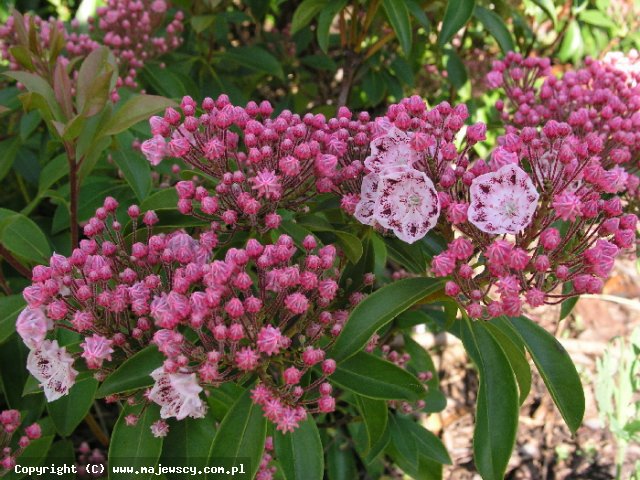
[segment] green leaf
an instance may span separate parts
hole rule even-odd
[[[42,117],[38,111],[34,110],[23,115],[20,120],[20,138],[23,142],[27,142],[32,134],[40,124],[42,120]]]
[[[443,46],[450,41],[453,36],[461,29],[462,29],[472,16],[474,10],[475,2],[474,0],[448,0],[447,5],[443,19],[441,30],[439,34],[438,41],[439,45]]]
[[[553,26],[555,27],[557,22],[556,9],[553,0],[532,0],[535,4],[539,6],[553,22]]]
[[[501,348],[481,322],[473,322],[468,319],[462,322],[463,332],[462,338],[466,349],[476,365],[480,376],[480,386],[478,391],[476,421],[473,444],[475,463],[484,480],[498,480],[504,478],[504,474],[515,443],[518,421],[519,407],[516,381],[507,358]]]
[[[564,34],[564,36],[557,55],[560,61],[566,62],[567,61],[576,58],[581,54],[583,46],[583,41],[580,27],[577,21],[571,20]]]
[[[3,74],[23,84],[28,91],[41,97],[46,103],[46,105],[40,105],[40,109],[45,109],[42,113],[44,118],[54,118],[59,121],[64,121],[64,116],[56,99],[54,91],[48,83],[41,77],[35,74],[22,71],[10,71]]]
[[[214,418],[219,421],[222,421],[230,409],[241,395],[244,393],[244,389],[235,383],[224,383],[217,388],[216,387],[214,394],[207,396],[207,402]]]
[[[518,384],[519,392],[519,404],[522,405],[526,399],[530,391],[532,378],[529,364],[523,350],[504,332],[497,326],[491,323],[484,324],[501,348],[508,359]]]
[[[284,81],[284,73],[281,65],[273,55],[260,47],[247,46],[234,48],[225,52],[221,58],[223,62],[229,61],[250,68],[254,70],[272,75]]]
[[[67,175],[69,171],[68,166],[68,162],[66,154],[60,154],[55,157],[46,164],[41,171],[39,179],[38,191],[39,195],[43,193],[55,183],[59,180]]]
[[[71,435],[75,429],[82,421],[88,413],[93,403],[95,394],[99,383],[92,377],[88,377],[75,383],[75,385],[70,389],[69,394],[53,402],[47,404],[47,408],[58,433],[65,437]]]
[[[324,459],[323,448],[318,429],[313,418],[309,415],[304,421],[299,423],[299,427],[292,432],[284,434],[279,431],[275,431],[274,440],[275,452],[283,474],[286,480],[322,480],[324,472]]]
[[[140,205],[141,211],[154,210],[154,211],[161,210],[175,210],[178,201],[178,197],[175,188],[166,188],[168,189],[163,189],[147,197]]]
[[[408,10],[404,0],[382,0],[382,5],[389,21],[397,37],[405,56],[410,55],[412,44],[412,32],[411,23]]]
[[[426,391],[423,385],[414,375],[392,363],[371,354],[360,352],[339,364],[337,369],[331,377],[332,382],[344,388],[366,397],[387,400],[395,399],[413,402],[425,397]]]
[[[328,448],[327,455],[327,472],[328,480],[352,480],[359,477],[353,450],[350,448],[349,443],[344,436],[337,435],[331,442]]]
[[[163,110],[168,107],[176,106],[175,102],[164,97],[154,95],[138,94],[129,99],[124,105],[118,109],[99,133],[98,136],[104,136],[115,135],[144,120],[148,120],[150,116]]]
[[[149,346],[135,354],[124,362],[110,375],[105,380],[100,386],[95,397],[100,398],[113,394],[126,392],[149,386],[153,384],[153,380],[150,376],[151,372],[163,364],[164,357],[155,346]]]
[[[520,335],[547,387],[554,401],[570,430],[575,433],[582,421],[584,415],[585,405],[584,391],[577,371],[569,355],[556,338],[541,327],[526,317],[512,317],[510,322]]]
[[[21,466],[26,468],[31,467],[36,467],[42,465],[48,453],[53,440],[53,435],[48,435],[32,441],[30,443],[23,451],[18,461]],[[4,480],[18,480],[24,478],[28,473],[16,473],[14,469],[1,478]],[[30,480],[35,477],[30,477]]]
[[[122,411],[115,426],[111,437],[108,455],[109,473],[109,480],[127,480],[131,478],[131,474],[113,474],[113,467],[132,467],[136,469],[143,466],[147,467],[156,465],[162,450],[163,438],[153,436],[150,430],[151,425],[159,419],[159,407],[152,403],[144,408],[140,405],[126,406]],[[138,422],[132,426],[126,425],[125,418],[128,414],[139,415]],[[140,473],[136,478],[145,479],[157,478],[153,473],[145,474]]]
[[[616,23],[611,20],[607,15],[602,12],[598,10],[593,9],[585,10],[579,14],[578,19],[582,22],[584,22],[594,26],[606,29],[613,29],[617,28]]]
[[[324,53],[328,53],[330,34],[330,28],[336,15],[347,6],[348,0],[333,0],[324,6],[318,18],[316,31],[318,44]]]
[[[9,172],[13,166],[17,155],[21,145],[21,140],[18,136],[12,138],[8,138],[0,142],[0,180],[2,180]]]
[[[414,468],[417,468],[418,464],[418,446],[416,440],[413,435],[409,435],[405,428],[399,424],[399,416],[389,413],[389,426],[391,438],[391,442],[401,457]]]
[[[425,349],[412,338],[408,331],[403,334],[405,351],[410,355],[409,365],[414,368],[417,372],[432,372],[432,378],[426,383],[427,387],[427,393],[424,399],[426,406],[422,411],[431,412],[438,412],[443,410],[446,406],[447,401],[446,397],[440,388],[438,372],[431,358]]]
[[[291,35],[293,35],[308,25],[317,14],[329,3],[328,0],[304,0],[295,11],[291,23]]]
[[[238,399],[228,412],[221,424],[217,432],[209,453],[209,464],[221,458],[238,460],[242,458],[249,458],[250,469],[249,478],[255,478],[263,452],[266,435],[266,421],[261,407],[253,403],[251,399],[251,388],[247,389]],[[209,475],[205,478],[216,478]]]
[[[10,295],[8,296],[0,297],[0,345],[15,332],[15,323],[18,316],[25,307],[26,303],[22,296],[23,295]]]
[[[103,46],[90,53],[82,63],[78,73],[76,101],[77,107],[77,111],[81,113],[83,117],[90,117],[101,111],[109,100],[110,94],[115,85],[114,83],[117,76],[117,68],[114,56],[109,49]]]
[[[148,161],[142,155],[130,150],[126,152],[119,149],[111,152],[112,157],[118,167],[122,172],[127,182],[131,187],[139,201],[143,201],[147,196],[151,188],[151,170]]]
[[[161,464],[178,467],[193,467],[201,469],[206,466],[206,462],[215,434],[215,421],[210,410],[205,417],[196,419],[189,417],[179,421],[171,421],[168,435],[164,438],[161,460]],[[182,480],[185,476],[175,473],[166,473],[167,480]]]
[[[201,33],[209,28],[213,24],[216,19],[216,15],[208,14],[206,15],[196,15],[191,17],[191,24],[193,28],[196,33]]]
[[[446,63],[447,77],[452,86],[459,90],[468,82],[468,76],[466,68],[459,55],[452,49],[446,49]]]
[[[502,19],[496,13],[477,4],[474,11],[474,15],[483,25],[488,32],[495,38],[504,54],[515,49],[513,40],[511,34]]]
[[[0,209],[0,242],[12,253],[31,262],[42,263],[46,263],[50,257],[51,251],[47,238],[38,226],[29,218],[21,214],[5,209]]]
[[[431,24],[422,7],[416,0],[405,0],[405,4],[412,15],[424,29],[426,34],[429,34],[431,30]]]
[[[343,361],[353,355],[365,346],[375,332],[388,323],[401,313],[425,297],[439,290],[442,286],[442,281],[431,278],[423,278],[419,277],[400,280],[390,284],[378,290],[366,298],[354,308],[348,320],[330,354],[338,362]]]
[[[394,416],[398,426],[405,436],[409,435],[413,437],[417,448],[418,454],[436,461],[442,464],[452,464],[451,460],[445,446],[439,438],[431,432],[417,423],[412,419],[398,414]]]
[[[42,463],[49,465],[53,464],[58,465],[65,464],[70,465],[74,465],[76,460],[74,447],[72,441],[68,439],[63,439],[54,443],[50,448],[46,460]],[[75,480],[76,476],[72,471],[61,475],[55,475],[55,480]]]
[[[358,409],[363,420],[367,436],[367,448],[364,453],[369,452],[373,446],[377,444],[384,435],[387,428],[388,413],[387,402],[383,400],[378,400],[358,395],[356,399]]]

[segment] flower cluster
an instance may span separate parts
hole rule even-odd
[[[89,33],[83,33],[77,20],[73,20],[68,28],[62,21],[52,18],[46,20],[34,15],[24,15],[24,28],[16,24],[16,17],[9,17],[4,25],[0,27],[0,57],[9,61],[11,70],[19,70],[24,67],[11,52],[11,48],[24,43],[23,33],[34,27],[40,48],[63,53],[58,57],[67,65],[72,59],[83,58],[103,44],[111,49],[121,72],[115,88],[123,87],[138,88],[136,77],[145,62],[174,50],[181,44],[184,14],[179,10],[166,25],[169,3],[164,0],[109,0],[106,6],[98,7],[97,18],[90,17]],[[113,102],[119,98],[116,91],[112,93]]]
[[[454,142],[469,115],[465,105],[453,107],[444,102],[429,111],[421,98],[414,96],[390,107],[386,115],[372,122],[373,141],[370,146],[370,153],[364,161],[364,176],[357,192],[347,192],[343,197],[343,205],[351,203],[353,207],[351,212],[362,223],[391,230],[403,241],[412,243],[422,238],[437,225],[442,206],[436,187],[439,183],[445,188],[450,188],[462,174],[468,164],[468,151],[474,144],[485,139],[486,128],[482,123],[467,127],[465,146],[459,151]]]
[[[3,476],[16,465],[16,459],[22,454],[24,450],[32,441],[41,437],[41,428],[39,424],[34,423],[24,428],[24,432],[19,438],[16,445],[12,444],[12,439],[17,433],[22,422],[19,410],[5,410],[0,412],[0,476]]]
[[[33,268],[33,284],[23,291],[27,306],[17,319],[17,331],[31,351],[27,368],[42,385],[50,402],[68,393],[78,373],[73,364],[81,357],[86,368],[96,371],[97,378],[102,379],[117,365],[151,343],[156,345],[167,359],[151,374],[155,386],[143,394],[144,400],[160,404],[162,418],[203,417],[207,408],[200,395],[204,387],[257,375],[258,383],[253,390],[253,400],[264,408],[265,415],[284,432],[293,430],[308,412],[330,412],[335,406],[331,385],[326,381],[336,368],[336,363],[324,355],[342,329],[349,311],[337,307],[339,266],[337,250],[332,245],[320,246],[312,235],[305,238],[299,250],[289,236],[281,235],[274,244],[264,245],[251,238],[243,249],[229,248],[223,259],[213,259],[218,239],[214,228],[202,231],[197,239],[182,231],[154,235],[151,228],[159,219],[152,210],[143,215],[137,205],[127,208],[133,232],[126,241],[122,226],[116,218],[117,202],[109,197],[83,229],[88,238],[68,258],[54,253],[48,265]],[[46,336],[54,328],[65,328],[82,334],[81,351],[74,355]],[[146,227],[146,240],[139,241],[139,221]],[[166,434],[167,426],[161,422],[156,426],[157,434]],[[363,294],[350,296],[351,305],[361,300]]]
[[[624,168],[629,175],[625,177],[625,189],[631,197],[640,194],[638,176],[640,153],[640,91],[637,53],[627,57],[618,53],[609,55],[602,61],[587,58],[583,69],[566,71],[560,78],[550,74],[550,59],[526,58],[511,52],[504,60],[494,62],[493,69],[486,79],[492,88],[504,87],[507,102],[499,100],[496,105],[502,119],[508,127],[520,129],[524,127],[539,127],[551,120],[569,123],[572,135],[584,141],[594,141],[594,137],[603,145],[598,153],[600,165],[607,170],[615,167]]]
[[[362,163],[370,141],[368,114],[361,114],[356,121],[345,107],[339,110],[338,117],[327,121],[323,115],[306,114],[303,118],[286,110],[272,119],[273,108],[266,100],[259,105],[251,101],[245,108],[232,105],[225,94],[215,100],[206,97],[201,104],[202,114],[197,114],[198,104],[190,97],[184,97],[180,105],[181,112],[168,107],[163,117],[152,117],[150,121],[153,138],[144,141],[140,149],[152,165],[156,165],[166,157],[177,158],[217,181],[214,193],[191,182],[181,182],[176,185],[179,197],[178,209],[183,213],[220,221],[231,229],[242,228],[256,228],[261,232],[278,227],[281,220],[276,209],[299,210],[318,193],[335,191],[341,185],[356,181],[363,168]]]
[[[97,9],[97,18],[90,17],[89,32],[113,52],[120,69],[121,76],[117,86],[124,86],[137,89],[136,75],[148,60],[159,57],[179,47],[182,42],[182,36],[184,15],[182,11],[177,11],[171,20],[167,23],[169,4],[166,0],[108,0],[106,5]]]

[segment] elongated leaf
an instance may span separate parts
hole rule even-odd
[[[580,26],[576,20],[571,20],[564,34],[564,37],[557,54],[559,59],[564,62],[579,57],[583,48],[583,40]]]
[[[530,391],[531,385],[531,371],[528,360],[525,356],[524,349],[520,349],[519,347],[508,334],[492,323],[486,323],[485,325],[496,341],[501,347],[508,359],[518,384],[519,392],[519,402],[521,406],[526,399]]]
[[[317,36],[318,44],[323,52],[328,53],[330,34],[330,28],[334,18],[347,4],[349,0],[333,0],[324,6],[318,17],[317,28],[316,32]]]
[[[411,357],[409,363],[410,367],[412,367],[418,372],[431,372],[432,376],[430,380],[426,382],[427,388],[427,393],[424,399],[426,405],[423,411],[430,412],[436,412],[444,410],[446,406],[447,400],[439,385],[439,375],[431,358],[425,349],[412,338],[410,333],[406,332],[403,336],[405,345],[404,346],[406,351]]]
[[[150,429],[151,425],[160,418],[158,405],[152,403],[143,409],[141,405],[127,406],[123,409],[113,430],[108,454],[109,474],[109,480],[123,480],[131,478],[131,474],[113,474],[113,467],[131,467],[135,469],[156,465],[162,450],[163,438],[153,436]],[[130,414],[139,416],[136,424],[132,426],[126,425],[125,417]],[[140,472],[135,478],[147,479],[158,478],[152,473],[144,474]]]
[[[438,41],[439,45],[443,46],[450,41],[453,36],[465,25],[472,16],[475,4],[475,0],[448,0],[447,5],[443,19],[441,30],[439,34]]]
[[[21,145],[20,137],[12,137],[4,140],[0,142],[0,181],[11,171],[11,169],[14,165],[15,160]]]
[[[152,95],[138,94],[129,99],[119,110],[117,110],[100,132],[98,136],[104,136],[115,135],[144,120],[148,120],[150,116],[163,110],[168,107],[175,106],[175,102],[164,97]]]
[[[58,465],[62,464],[73,465],[75,464],[75,451],[72,440],[67,439],[63,439],[54,443],[49,449],[47,457],[43,463],[45,465],[49,465],[54,464]],[[61,475],[56,475],[55,480],[75,480],[76,476],[73,472],[69,471]]]
[[[90,410],[99,383],[93,377],[89,377],[77,382],[70,390],[69,394],[53,402],[47,404],[48,411],[59,434],[66,437],[72,434],[75,429],[82,421]]]
[[[374,445],[380,441],[384,434],[387,428],[387,422],[388,418],[387,409],[387,403],[384,401],[361,396],[357,396],[357,405],[364,423],[367,435],[367,449],[365,453],[369,452]]]
[[[281,65],[273,55],[260,47],[246,46],[248,47],[240,47],[229,50],[222,56],[223,61],[233,62],[252,69],[272,75],[284,81],[284,73]]]
[[[331,357],[338,361],[342,361],[352,356],[367,344],[372,335],[380,328],[388,323],[401,313],[423,298],[441,289],[442,281],[429,278],[408,278],[388,285],[373,293],[354,308],[331,353]]]
[[[496,13],[477,4],[474,11],[474,15],[483,25],[488,32],[495,38],[504,54],[515,50],[512,36],[502,19]]]
[[[56,99],[54,91],[48,83],[41,77],[32,73],[20,71],[3,72],[3,74],[23,84],[29,92],[38,95],[46,101],[46,107],[42,105],[46,110],[42,112],[44,118],[53,118],[59,121],[64,121],[64,116]]]
[[[340,436],[332,441],[328,449],[327,456],[327,474],[329,480],[352,480],[358,477],[358,471],[355,456],[353,451],[344,437]]]
[[[197,468],[203,471],[215,434],[215,421],[210,410],[205,417],[196,419],[188,417],[182,420],[171,422],[168,436],[164,439],[161,459],[162,465]],[[182,480],[185,475],[176,473],[166,473],[167,480]]]
[[[463,341],[466,349],[476,365],[480,375],[480,386],[478,391],[476,421],[473,444],[475,461],[482,478],[488,480],[499,480],[503,478],[515,441],[519,411],[517,384],[507,358],[501,348],[488,331],[480,322],[462,321]]]
[[[446,49],[446,68],[448,76],[447,77],[452,86],[459,90],[468,82],[468,75],[465,64],[455,50],[451,49]]]
[[[25,308],[26,303],[22,296],[23,295],[8,295],[10,296],[0,297],[0,344],[10,337],[13,332],[15,332],[15,322],[19,314]]]
[[[397,415],[389,413],[389,427],[391,438],[391,443],[399,455],[401,457],[414,468],[417,468],[418,464],[418,446],[416,440],[413,435],[408,434],[406,430],[399,422],[399,418]]]
[[[405,3],[412,16],[413,16],[424,29],[426,34],[429,34],[431,30],[431,24],[422,7],[416,0],[405,0]]]
[[[97,391],[96,397],[100,398],[110,395],[129,391],[152,385],[154,380],[149,376],[151,372],[163,364],[164,357],[155,346],[149,346],[134,355],[124,362],[119,368],[106,378]]]
[[[552,21],[555,28],[557,21],[556,9],[554,4],[554,0],[531,0],[542,9]]]
[[[324,460],[323,447],[317,427],[312,417],[308,416],[306,420],[300,423],[298,428],[286,434],[276,431],[274,438],[275,451],[284,476],[286,480],[322,480],[324,472]]]
[[[404,0],[383,0],[382,3],[384,10],[406,57],[410,54],[412,45],[412,32],[411,23],[408,10]]]
[[[43,193],[57,181],[67,175],[69,171],[67,158],[66,154],[60,154],[48,162],[43,168],[40,174],[38,189],[39,194]]]
[[[231,459],[241,463],[248,458],[250,467],[249,478],[253,478],[258,469],[260,460],[263,452],[266,435],[266,420],[260,406],[254,404],[251,398],[251,389],[247,389],[238,399],[226,415],[217,432],[209,453],[209,464],[213,463],[217,459]],[[215,475],[209,475],[205,478],[215,478]]]
[[[361,352],[338,365],[337,369],[331,377],[331,381],[344,388],[369,398],[390,400],[394,399],[412,401],[416,401],[426,396],[426,391],[420,381],[412,374],[390,362],[368,353]]]
[[[411,435],[414,439],[417,448],[418,454],[436,461],[442,464],[451,464],[451,460],[445,446],[439,438],[431,432],[417,423],[413,420],[401,415],[395,415],[395,419],[402,432],[406,435]]]
[[[149,162],[139,154],[132,151],[124,152],[121,150],[113,150],[112,157],[118,167],[122,172],[127,182],[131,187],[139,201],[143,201],[147,196],[151,188],[151,172]]]
[[[0,241],[9,251],[18,256],[32,262],[45,263],[49,258],[51,251],[49,244],[46,237],[39,227],[29,218],[21,214],[5,209],[0,209],[0,214],[3,218],[0,222]]]
[[[304,0],[294,12],[291,24],[291,34],[293,35],[308,25],[329,2],[326,0]]]
[[[510,319],[512,324],[521,336],[557,407],[571,431],[575,432],[581,424],[584,414],[585,404],[584,391],[577,371],[569,355],[556,338],[541,327],[525,317],[515,317]]]

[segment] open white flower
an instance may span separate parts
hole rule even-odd
[[[197,382],[195,373],[188,374],[182,373],[166,373],[162,366],[151,372],[151,377],[156,381],[148,396],[149,399],[161,406],[160,414],[163,419],[174,417],[181,420],[189,416],[193,418],[203,418],[206,412],[206,406],[198,395],[203,389]]]
[[[370,144],[371,154],[365,159],[364,164],[371,172],[380,173],[386,168],[394,166],[407,166],[411,167],[415,161],[419,159],[417,152],[411,147],[410,142],[411,138],[407,133],[402,131],[395,127],[391,127],[385,134],[374,139]]]
[[[530,224],[536,209],[539,195],[527,173],[515,164],[506,164],[496,171],[481,175],[474,179],[470,188],[470,205],[468,211],[469,222],[484,232],[492,234],[517,234]]]
[[[29,353],[27,360],[27,369],[41,384],[48,402],[51,402],[67,394],[70,388],[74,385],[76,377],[78,373],[73,367],[73,358],[67,353],[65,347],[59,347],[57,340],[44,340],[40,345]]]

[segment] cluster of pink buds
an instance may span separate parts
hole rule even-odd
[[[143,394],[144,400],[160,404],[162,418],[204,417],[206,406],[200,397],[204,386],[216,387],[224,382],[241,380],[257,374],[258,384],[253,391],[253,400],[262,406],[266,416],[284,432],[293,430],[308,413],[332,411],[336,405],[327,379],[337,367],[335,361],[324,355],[341,331],[351,307],[365,296],[359,292],[344,302],[340,301],[338,280],[341,268],[336,249],[332,245],[320,246],[312,235],[305,238],[299,250],[289,236],[281,235],[274,244],[264,245],[251,238],[243,249],[230,248],[223,259],[213,259],[218,237],[213,229],[202,231],[197,239],[179,230],[168,234],[153,234],[151,227],[159,220],[153,211],[142,214],[137,206],[128,207],[133,233],[126,237],[115,215],[119,203],[109,196],[84,227],[85,239],[69,258],[54,253],[48,265],[33,268],[33,283],[22,292],[28,305],[18,317],[17,331],[31,351],[27,367],[43,387],[49,402],[67,394],[77,375],[73,362],[80,360],[101,379],[131,355],[152,343],[166,356],[164,364],[151,373],[155,386]],[[46,336],[54,328],[64,328],[82,334],[81,352],[74,355]],[[158,423],[155,433],[166,434],[168,426]],[[140,222],[147,228],[143,239],[138,238],[145,229],[137,230]],[[194,335],[185,335],[185,328],[193,331]]]
[[[0,412],[0,477],[15,467],[17,458],[22,454],[24,450],[32,441],[41,437],[41,428],[39,424],[34,423],[24,428],[23,436],[22,434],[15,445],[12,440],[16,435],[22,422],[19,410],[5,410]]]
[[[486,79],[492,88],[503,87],[506,94],[506,102],[501,100],[495,104],[505,124],[520,129],[524,127],[539,127],[551,120],[570,124],[572,136],[585,140],[597,137],[602,146],[598,153],[600,165],[604,168],[623,167],[627,172],[625,189],[631,197],[639,195],[640,145],[640,74],[637,67],[637,53],[627,58],[619,54],[611,55],[603,61],[586,58],[584,68],[566,71],[560,78],[551,74],[549,59],[524,58],[518,54],[509,53],[504,60],[494,62],[493,69]]]
[[[87,471],[87,465],[94,465],[99,464],[104,465],[104,469],[102,471],[106,470],[106,460],[105,452],[99,448],[91,449],[90,445],[86,442],[82,442],[76,450],[76,464],[77,478],[84,480],[87,479],[98,478],[103,475],[97,472],[101,469],[96,468],[94,473]]]
[[[50,49],[55,48],[66,49],[67,57],[63,60],[67,62],[73,57],[84,57],[100,45],[85,34],[68,34],[65,23],[52,17],[46,20],[36,15],[28,15],[23,16],[24,24],[22,28],[23,32],[29,32],[32,24],[35,29],[38,45],[43,49]],[[0,57],[8,61],[10,70],[19,70],[23,68],[12,54],[11,49],[20,43],[18,29],[15,17],[11,16],[0,28]],[[59,46],[55,46],[51,43],[60,42]]]
[[[171,108],[167,109],[163,117],[156,116],[150,119],[152,138],[142,143],[141,150],[150,162],[156,166],[165,156],[180,159],[190,166],[217,180],[214,192],[190,182],[180,182],[176,187],[180,198],[178,208],[183,213],[216,220],[232,228],[255,228],[262,232],[279,227],[281,219],[276,209],[299,210],[319,193],[331,192],[351,183],[354,189],[363,168],[362,161],[369,147],[371,127],[367,113],[360,114],[356,121],[346,107],[339,110],[338,117],[328,120],[322,115],[307,114],[303,118],[286,110],[272,119],[273,107],[266,101],[259,104],[250,101],[244,108],[232,105],[225,94],[214,100],[206,97],[201,104],[202,113],[198,114],[198,104],[190,97],[184,97],[181,103],[181,113]]]
[[[466,168],[469,164],[468,153],[473,145],[485,139],[486,125],[479,123],[467,127],[465,144],[460,152],[455,142],[468,116],[466,105],[453,107],[445,101],[429,111],[421,97],[414,96],[389,107],[386,116],[376,119],[372,124],[373,139],[370,146],[370,154],[364,161],[364,176],[356,191],[344,192],[342,206],[351,205],[345,209],[363,223],[393,231],[397,237],[410,244],[422,238],[437,225],[443,206],[436,187],[448,190],[461,179],[469,185],[471,178]]]
[[[124,86],[137,89],[136,75],[146,61],[158,57],[178,48],[182,42],[182,36],[184,15],[182,11],[177,11],[167,25],[166,20],[170,4],[165,0],[108,0],[106,6],[97,8],[97,18],[91,17],[89,31],[114,53],[120,69],[120,77],[117,86]]]
[[[616,194],[624,189],[627,174],[621,169],[604,170],[599,160],[604,145],[597,135],[576,136],[568,123],[551,120],[540,129],[525,126],[519,134],[513,131],[499,138],[499,146],[492,152],[490,161],[477,160],[460,180],[439,195],[448,220],[455,228],[448,236],[448,249],[433,258],[432,271],[437,276],[452,276],[444,291],[464,305],[472,318],[484,318],[502,315],[518,316],[525,302],[531,307],[559,303],[568,297],[586,293],[599,293],[613,266],[614,260],[621,251],[634,246],[637,216],[623,213],[623,203]],[[559,288],[570,282],[573,287],[563,292]]]

